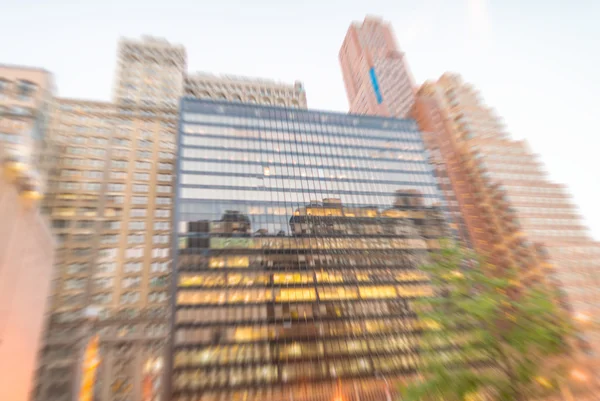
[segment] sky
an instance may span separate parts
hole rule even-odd
[[[392,24],[400,47],[404,52],[417,83],[437,78],[446,71],[458,72],[478,89],[488,105],[496,109],[514,138],[527,140],[534,152],[540,155],[552,180],[567,185],[595,239],[600,241],[600,131],[597,119],[600,99],[600,0],[417,0],[170,0],[166,1],[142,0],[0,0],[0,62],[42,67],[54,73],[59,96],[109,101],[112,93],[118,37],[139,37],[144,34],[163,37],[187,48],[189,70],[270,78],[291,83],[298,79],[304,82],[310,108],[346,112],[348,107],[337,55],[350,21],[361,21],[367,14],[381,16]]]

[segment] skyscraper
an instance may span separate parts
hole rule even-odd
[[[502,206],[510,209],[519,226],[518,237],[543,250],[548,262],[547,276],[562,290],[564,302],[581,326],[580,338],[582,347],[596,363],[600,355],[598,327],[593,318],[599,312],[600,280],[594,272],[600,264],[600,244],[591,240],[564,186],[550,182],[540,161],[530,150],[526,142],[511,139],[494,111],[486,107],[477,91],[457,75],[445,74],[435,82],[427,82],[419,90],[414,114],[422,130],[431,132],[431,148],[441,149],[441,155],[448,167],[451,182],[475,249],[485,254],[507,252],[503,247],[490,248],[490,232],[483,227],[490,218],[490,213],[497,215]],[[510,236],[500,230],[505,245],[510,247]],[[470,184],[476,181],[483,183],[475,189]]]
[[[415,370],[418,322],[413,310],[412,299],[431,293],[426,276],[417,269],[445,231],[435,180],[414,121],[238,104],[184,98],[181,108],[175,213],[172,349],[169,365],[170,400],[380,400],[395,391],[397,382],[411,376]]]
[[[409,116],[414,100],[415,85],[404,54],[397,45],[391,27],[378,18],[372,17],[366,17],[362,23],[353,22],[349,28],[339,53],[339,57],[351,113],[405,118]]]

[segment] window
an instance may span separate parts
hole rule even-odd
[[[171,186],[165,185],[159,185],[157,188],[157,192],[162,193],[167,193],[171,192]]]
[[[89,148],[89,153],[95,156],[103,157],[106,155],[106,151],[105,149],[93,148]]]
[[[158,174],[158,180],[161,181],[171,181],[172,177],[172,175],[170,174]]]
[[[134,196],[132,199],[132,203],[135,204],[147,204],[148,202],[148,198],[145,196]]]
[[[110,183],[107,185],[108,191],[115,192],[121,192],[125,190],[125,186],[124,184]]]
[[[85,270],[89,267],[85,264],[79,263],[74,263],[76,264],[72,264],[68,265],[66,270],[68,275],[69,274],[77,274],[85,272]]]
[[[150,179],[150,175],[147,173],[140,173],[136,172],[135,174],[134,172],[134,179],[136,180],[143,181],[147,181]]]
[[[113,141],[114,145],[118,146],[125,147],[129,148],[131,146],[131,142],[129,139],[117,138],[113,138]]]
[[[113,168],[126,169],[127,167],[127,161],[121,160],[112,160],[111,163],[111,167]]]
[[[122,204],[124,201],[124,197],[120,195],[107,195],[107,201],[110,202],[117,204]]]
[[[143,148],[151,148],[152,146],[152,142],[150,141],[144,140],[140,140],[138,143],[138,147]]]
[[[164,222],[160,221],[154,223],[154,229],[157,230],[169,230],[170,225],[169,222]]]
[[[116,263],[114,262],[105,262],[97,265],[95,272],[96,273],[101,274],[112,273],[114,272],[116,267]]]
[[[154,248],[152,251],[152,256],[157,258],[164,257],[168,257],[169,255],[169,249],[167,248]]]
[[[132,234],[128,235],[128,243],[132,243],[139,244],[144,242],[144,235],[136,234]]]
[[[151,265],[151,272],[155,273],[160,272],[164,272],[168,271],[168,262],[153,262]]]
[[[83,176],[86,178],[91,178],[98,179],[102,178],[102,171],[94,170],[83,171]]]
[[[160,147],[166,149],[174,150],[175,148],[175,144],[171,142],[161,141],[160,143]]]
[[[123,304],[131,304],[139,301],[140,295],[139,297],[139,292],[126,292],[121,295],[120,303]]]
[[[83,189],[89,191],[99,191],[101,187],[101,184],[99,183],[84,183],[83,185]]]
[[[169,242],[169,236],[167,235],[154,235],[153,238],[153,243],[156,244],[165,244]]]
[[[160,218],[166,218],[170,217],[170,210],[168,209],[156,209],[155,212],[155,217]]]
[[[156,204],[163,205],[170,205],[171,203],[171,198],[163,197],[157,197],[156,200]]]
[[[173,153],[165,152],[159,152],[159,158],[164,159],[172,159],[174,158],[174,154]],[[162,166],[165,166],[163,167],[159,167],[162,169],[170,169],[170,164],[166,163],[161,163]]]
[[[96,145],[105,146],[107,143],[108,142],[107,139],[103,138],[96,137],[92,137],[91,139],[91,143]]]
[[[104,244],[112,244],[117,243],[118,239],[118,236],[116,235],[103,235],[101,239],[101,243]]]
[[[172,168],[172,164],[170,163],[159,163],[159,169],[164,170],[171,170]]]
[[[110,176],[111,179],[124,179],[127,177],[127,173],[123,171],[111,171]]]
[[[65,281],[65,285],[64,286],[66,290],[74,290],[83,289],[85,285],[85,279],[69,279]]]
[[[104,227],[108,229],[120,229],[121,222],[119,221],[107,221],[104,223]]]
[[[167,299],[167,293],[163,291],[153,291],[155,292],[150,292],[148,295],[148,302],[153,302],[153,303],[166,301]]]
[[[138,150],[136,153],[138,158],[143,159],[148,159],[152,158],[152,152],[148,151]]]
[[[151,163],[148,162],[136,161],[135,166],[136,168],[141,169],[146,169],[146,170],[151,168]]]
[[[147,209],[131,209],[130,214],[131,217],[145,217],[147,212]]]
[[[139,277],[127,277],[123,279],[122,283],[122,287],[125,288],[135,288],[139,287],[141,282],[141,278]]]
[[[100,294],[95,294],[92,299],[94,304],[103,304],[110,303],[112,298],[112,294],[108,293],[102,293]]]
[[[142,192],[147,193],[148,191],[148,185],[142,184],[133,184],[133,191],[136,192]]]
[[[141,248],[128,248],[126,251],[126,257],[129,258],[136,258],[143,257],[143,249]]]
[[[142,269],[142,263],[140,262],[129,262],[125,264],[124,271],[125,273],[129,273],[140,272]]]
[[[146,227],[146,223],[143,221],[130,221],[129,224],[129,229],[132,230],[144,230]]]
[[[94,286],[95,288],[104,289],[110,288],[113,284],[113,278],[111,277],[105,277],[101,278],[96,278],[94,281]]]

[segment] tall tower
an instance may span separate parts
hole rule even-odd
[[[372,17],[366,17],[362,24],[354,22],[349,28],[339,53],[339,57],[351,112],[359,114],[368,114],[404,118],[408,116],[414,101],[414,83],[403,52],[397,47],[391,27],[380,19]]]
[[[128,39],[121,39],[118,48],[118,64],[116,74],[114,97],[114,102],[120,105],[157,106],[176,107],[179,99],[183,92],[184,82],[187,60],[186,49],[181,45],[171,44],[165,39],[147,36],[143,36],[142,40]]]
[[[456,74],[444,74],[438,81],[425,83],[418,92],[414,113],[421,129],[430,133],[427,137],[429,149],[438,149],[449,173],[451,183],[475,249],[487,255],[515,255],[514,237],[533,245],[541,250],[547,261],[547,277],[556,283],[563,293],[564,304],[581,324],[581,346],[591,354],[595,350],[596,359],[600,354],[600,342],[598,338],[598,322],[593,322],[599,312],[600,280],[595,272],[600,264],[600,245],[590,238],[564,186],[550,182],[541,163],[530,150],[526,142],[511,139],[495,112],[484,104],[478,92]],[[514,223],[503,217],[502,210],[509,210],[520,230],[514,234],[509,227]],[[495,231],[488,229],[495,220],[502,229]]]

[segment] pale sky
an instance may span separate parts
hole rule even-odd
[[[59,96],[101,100],[110,100],[116,61],[116,47],[119,36],[140,37],[143,33],[163,37],[188,48],[188,70],[262,77],[291,82],[301,79],[305,84],[310,108],[346,112],[348,107],[337,57],[338,51],[350,21],[363,19],[366,14],[378,15],[392,23],[400,46],[405,53],[417,83],[436,78],[446,71],[457,72],[479,89],[487,103],[502,115],[513,138],[525,138],[544,163],[552,179],[568,185],[595,239],[600,239],[600,131],[598,123],[600,97],[600,0],[594,0],[305,0],[170,0],[166,1],[144,0],[0,0],[0,62],[44,67],[54,73]]]

